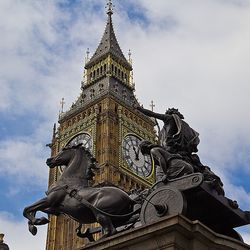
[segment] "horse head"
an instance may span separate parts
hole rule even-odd
[[[63,165],[68,166],[70,162],[74,155],[74,147],[66,147],[62,149],[56,156],[49,158],[46,160],[46,164],[51,168],[53,168],[57,166],[61,166]],[[77,147],[81,146],[80,143]]]
[[[82,144],[79,144],[75,146],[71,146],[63,148],[55,157],[48,158],[46,162],[47,165],[51,168],[53,168],[57,166],[65,166],[63,175],[65,176],[67,172],[69,174],[66,176],[73,175],[76,177],[78,177],[90,180],[93,179],[94,173],[92,170],[95,170],[99,168],[96,165],[96,160],[89,151],[82,146]]]

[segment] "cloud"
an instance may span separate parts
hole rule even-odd
[[[12,218],[12,215],[6,212],[0,212],[0,232],[5,234],[4,241],[11,248],[9,249],[28,250],[44,250],[45,248],[45,242],[46,238],[47,228],[46,226],[41,226],[38,228],[38,232],[36,236],[32,236],[28,230],[27,220],[23,220],[17,221]]]
[[[244,208],[250,207],[249,183],[237,184],[234,176],[244,174],[249,177],[250,121],[248,116],[250,103],[249,95],[250,91],[249,79],[250,37],[249,29],[250,17],[250,8],[249,1],[240,0],[166,1],[160,0],[154,1],[144,0],[117,2],[113,17],[115,30],[121,47],[125,54],[131,48],[136,88],[136,94],[144,107],[149,107],[150,101],[154,100],[157,112],[163,112],[169,107],[179,108],[188,123],[200,133],[201,141],[199,148],[200,159],[222,177],[227,193]],[[97,0],[75,1],[21,1],[0,1],[0,31],[1,35],[0,46],[0,55],[2,59],[0,63],[0,112],[12,118],[16,118],[16,126],[18,132],[18,120],[31,114],[38,125],[27,137],[20,133],[14,138],[10,135],[4,139],[0,138],[0,147],[1,173],[11,181],[17,181],[17,188],[21,188],[28,179],[30,185],[47,186],[48,170],[44,163],[50,152],[43,146],[50,141],[53,123],[57,120],[60,98],[65,97],[67,110],[79,94],[84,64],[84,51],[89,47],[93,54],[103,34],[106,18],[103,8],[103,3]],[[125,6],[136,7],[136,12],[130,13]],[[16,229],[22,230],[22,221]],[[9,188],[9,192],[15,195],[15,191]]]
[[[246,116],[250,102],[248,95],[250,88],[248,82],[250,75],[248,68],[250,51],[248,44],[250,40],[250,36],[248,24],[250,10],[249,6],[234,6],[233,2],[229,4],[222,1],[192,1],[187,3],[182,1],[140,1],[141,8],[145,11],[149,24],[146,28],[137,23],[133,26],[133,20],[126,21],[127,28],[123,28],[119,36],[120,44],[128,44],[133,47],[134,71],[136,86],[136,92],[144,106],[149,106],[152,98],[156,104],[155,111],[164,112],[167,107],[178,107],[190,125],[200,132],[201,139],[200,154],[214,164],[220,167],[232,169],[238,167],[239,157],[245,163],[250,143],[249,136],[250,120]],[[169,25],[161,26],[162,22],[169,23]],[[246,152],[241,154],[242,150]]]
[[[16,139],[14,140],[7,140],[0,143],[0,159],[1,163],[0,167],[1,171],[1,176],[8,176],[14,178],[15,182],[22,183],[26,185],[28,180],[29,185],[35,185],[39,184],[43,186],[42,183],[46,182],[48,174],[48,169],[44,163],[44,159],[41,154],[44,152],[44,144],[34,142],[23,139]]]

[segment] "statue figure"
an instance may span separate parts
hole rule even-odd
[[[174,179],[180,177],[184,175],[190,174],[194,172],[192,165],[182,159],[184,158],[179,154],[172,154],[166,150],[161,146],[150,143],[152,142],[146,141],[142,141],[139,146],[140,150],[143,155],[151,155],[156,165],[161,167],[165,175],[162,180],[163,182],[167,182],[167,180]]]
[[[3,238],[4,238],[4,234],[2,232],[0,235],[0,250],[9,250],[9,248],[7,244],[5,244]]]
[[[167,174],[163,161],[164,162],[166,158],[166,154],[173,154],[175,158],[177,153],[181,159],[193,167],[194,172],[199,172],[203,173],[204,180],[210,182],[213,187],[217,190],[218,194],[224,195],[223,184],[218,176],[213,173],[209,167],[202,164],[197,154],[194,154],[199,151],[197,147],[200,141],[199,138],[199,134],[184,121],[184,117],[177,109],[173,108],[169,109],[163,114],[156,113],[139,106],[135,108],[144,114],[151,117],[162,120],[165,124],[159,134],[159,141],[160,147],[154,147],[149,151],[156,161],[156,162],[160,162],[160,165],[166,176],[171,176],[170,171],[176,173],[171,175],[177,175],[178,170],[173,171],[173,165],[168,172]],[[181,169],[178,175],[183,174]],[[143,149],[148,151],[144,145]],[[167,166],[170,164],[166,164]],[[164,153],[162,152],[167,151]]]
[[[165,114],[160,114],[143,108],[138,105],[137,109],[146,115],[163,121],[164,125],[159,135],[159,142],[161,146],[165,148],[168,152],[172,153],[187,154],[191,154],[198,151],[197,147],[200,141],[199,138],[199,133],[193,129],[184,121],[184,117],[177,109],[173,108],[167,110]]]

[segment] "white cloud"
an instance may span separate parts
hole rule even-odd
[[[162,1],[137,0],[136,5],[138,11],[142,11],[147,22],[129,20],[123,6],[124,2],[117,1],[117,10],[122,11],[113,15],[115,31],[124,55],[131,47],[134,64],[134,73],[136,85],[136,94],[145,107],[149,107],[150,101],[154,100],[157,112],[165,112],[166,108],[175,106],[180,109],[189,124],[200,133],[201,141],[198,151],[202,161],[207,164],[222,177],[228,194],[238,201],[244,207],[250,207],[250,195],[244,188],[235,186],[231,178],[234,172],[243,170],[249,175],[250,124],[249,113],[250,73],[249,69],[250,59],[250,34],[249,30],[250,16],[250,8],[249,1],[238,0],[226,1],[221,0],[183,1],[178,0]],[[42,143],[51,137],[53,122],[57,120],[60,98],[65,97],[68,108],[80,92],[80,84],[84,61],[84,51],[89,47],[93,53],[101,38],[105,24],[105,17],[103,9],[93,12],[93,6],[104,4],[99,1],[82,1],[82,7],[75,10],[73,14],[68,8],[60,9],[57,4],[61,1],[25,1],[5,0],[0,2],[0,55],[2,59],[0,63],[0,111],[19,116],[33,111],[44,120],[30,137],[22,137],[0,141],[1,172],[11,178],[16,177],[20,185],[28,178],[41,185],[47,181],[48,170],[44,163],[49,154]],[[135,4],[133,0],[124,3]]]
[[[14,140],[1,141],[0,146],[0,159],[1,163],[0,167],[1,171],[1,176],[10,177],[16,183],[20,185],[38,185],[45,186],[44,183],[47,183],[48,173],[48,168],[45,163],[44,145],[33,141],[29,141],[22,139],[15,138]],[[17,188],[17,186],[14,187]]]
[[[45,243],[47,230],[47,226],[41,226],[38,228],[38,232],[36,236],[32,236],[30,232],[28,231],[28,227],[27,220],[16,221],[11,214],[9,214],[5,212],[1,212],[0,215],[0,232],[5,234],[4,241],[8,245],[10,249],[17,250],[44,250],[45,248]]]

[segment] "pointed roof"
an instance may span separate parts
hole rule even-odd
[[[132,67],[123,54],[123,53],[119,45],[115,35],[112,20],[112,15],[113,13],[112,8],[112,4],[110,1],[108,4],[108,9],[107,13],[108,17],[107,22],[103,36],[99,45],[95,52],[89,61],[86,63],[85,68],[89,68],[90,67],[102,58],[109,54],[113,55],[118,61],[126,66],[132,71]]]

